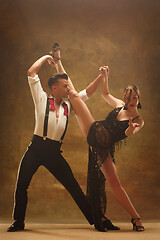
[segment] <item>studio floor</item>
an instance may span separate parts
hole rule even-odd
[[[109,240],[111,239],[118,240],[123,239],[132,240],[142,240],[140,239],[149,240],[160,240],[160,223],[154,222],[156,223],[152,223],[146,222],[148,223],[144,223],[146,231],[140,233],[133,231],[130,223],[116,223],[122,229],[119,231],[109,231],[104,233],[102,232],[95,231],[93,226],[89,226],[88,224],[53,224],[44,223],[46,224],[38,223],[26,223],[26,227],[24,231],[14,232],[15,233],[6,232],[6,230],[10,224],[6,223],[0,223],[0,240],[51,240],[49,239],[56,240],[87,240],[91,239],[92,240],[96,240],[100,239],[101,240],[105,239]]]

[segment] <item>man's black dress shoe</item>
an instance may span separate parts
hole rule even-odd
[[[95,223],[94,225],[96,230],[102,232],[107,232],[107,230],[104,225],[104,223],[98,224]]]
[[[24,230],[25,225],[24,222],[25,221],[16,220],[7,230],[7,232],[13,232],[17,231]]]
[[[105,219],[103,223],[104,227],[108,230],[120,230],[120,228],[112,224],[112,223],[108,218],[104,217],[103,218]]]

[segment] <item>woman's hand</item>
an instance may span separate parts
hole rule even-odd
[[[137,123],[133,123],[132,120],[134,118],[129,118],[129,127],[127,128],[125,132],[126,136],[130,136],[130,135],[134,134],[139,131],[141,124]]]
[[[135,129],[135,128],[140,126],[141,125],[137,123],[133,123],[132,120],[134,118],[129,118],[129,126],[130,128]]]
[[[109,75],[109,67],[108,66],[104,66],[99,68],[100,75],[104,77],[105,78],[107,78]]]

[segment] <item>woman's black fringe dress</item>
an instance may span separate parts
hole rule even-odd
[[[129,122],[128,120],[120,121],[117,120],[117,116],[122,107],[118,107],[111,111],[106,119],[102,121],[97,121],[93,123],[89,131],[87,139],[89,146],[89,161],[88,166],[87,189],[87,197],[89,200],[92,207],[93,214],[95,225],[96,227],[101,226],[101,218],[105,215],[106,209],[106,204],[105,177],[100,168],[103,163],[110,153],[114,163],[115,163],[114,156],[115,148],[115,144],[121,146],[121,140],[126,138],[125,131],[128,127]]]

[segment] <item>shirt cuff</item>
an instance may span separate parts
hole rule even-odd
[[[87,95],[86,89],[83,90],[78,93],[81,99],[84,101],[88,100],[89,98]]]
[[[40,80],[37,74],[33,77],[29,76],[28,77],[28,82],[31,84],[35,83],[39,81],[40,81]]]

